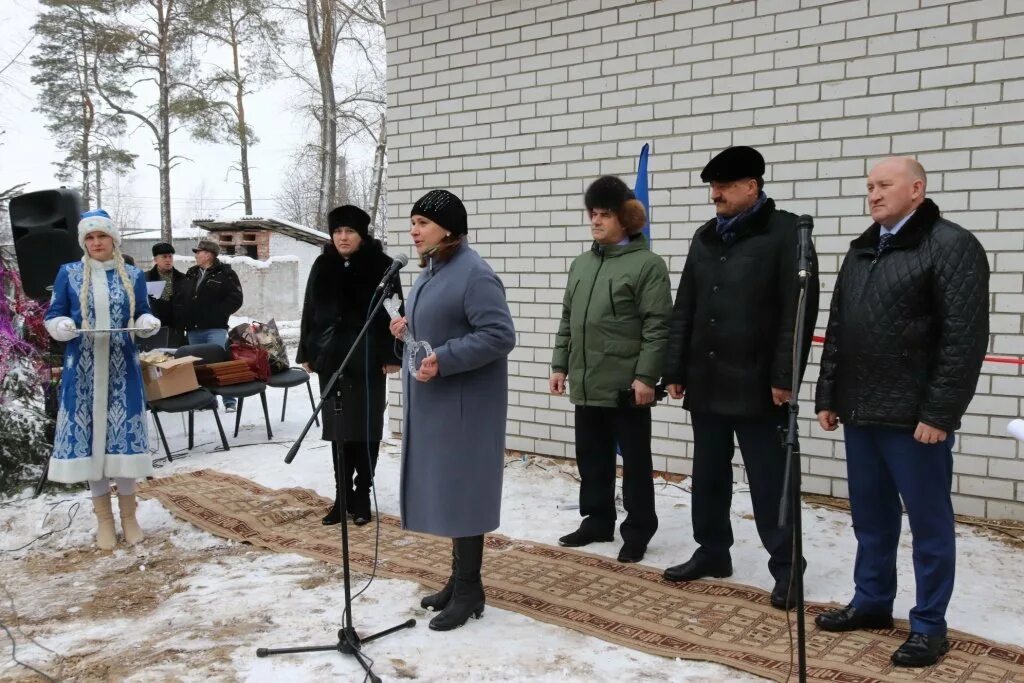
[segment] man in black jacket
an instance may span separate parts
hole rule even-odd
[[[239,279],[229,265],[220,262],[217,258],[220,250],[218,244],[211,240],[201,240],[194,251],[197,263],[186,272],[180,297],[175,297],[175,320],[186,332],[189,344],[217,344],[226,346],[229,316],[237,311],[243,303],[243,294]],[[236,399],[223,396],[225,412],[235,411]]]
[[[940,217],[939,207],[925,197],[926,177],[923,167],[911,158],[889,158],[873,167],[866,183],[873,225],[852,243],[841,268],[832,300],[816,400],[819,424],[829,432],[843,422],[852,517],[858,548],[854,569],[855,594],[849,606],[817,616],[816,623],[826,631],[847,631],[862,628],[890,628],[897,584],[896,559],[901,527],[901,498],[906,507],[912,532],[917,603],[910,613],[911,636],[891,657],[896,666],[927,666],[935,663],[947,650],[945,612],[953,589],[955,565],[955,530],[951,496],[953,436],[974,393],[988,342],[988,263],[982,244],[966,229]]]
[[[147,281],[152,282],[163,281],[165,286],[158,297],[149,296],[149,303],[154,315],[158,317],[162,324],[161,334],[157,335],[162,346],[175,348],[185,344],[185,333],[181,325],[176,323],[174,316],[174,298],[180,296],[185,275],[174,267],[174,247],[171,243],[161,242],[153,245],[152,250],[154,265],[147,273]]]
[[[670,581],[689,581],[704,577],[726,577],[732,574],[730,548],[734,541],[729,517],[733,483],[734,434],[738,441],[749,482],[756,525],[763,545],[770,554],[769,569],[776,583],[770,600],[777,609],[795,604],[790,588],[793,559],[792,527],[778,528],[778,515],[785,473],[785,453],[780,433],[786,422],[786,405],[792,398],[792,352],[799,289],[797,216],[777,209],[763,191],[764,158],[751,147],[731,147],[713,158],[701,173],[701,180],[709,182],[717,216],[695,232],[685,263],[671,321],[664,380],[673,399],[685,396],[684,406],[691,414],[694,438],[692,524],[698,548],[689,561],[667,569],[663,577]],[[818,306],[817,278],[809,280],[801,370],[805,364]]]

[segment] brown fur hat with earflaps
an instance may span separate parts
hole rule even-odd
[[[603,176],[594,181],[587,189],[585,195],[585,205],[588,211],[598,208],[612,211],[629,235],[640,232],[646,223],[646,212],[642,203],[636,199],[635,195],[622,180],[614,176]]]

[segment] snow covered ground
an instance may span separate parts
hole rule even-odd
[[[339,568],[296,556],[275,554],[220,539],[173,518],[157,501],[140,501],[139,518],[148,537],[143,546],[102,555],[92,547],[93,517],[85,493],[52,494],[0,504],[0,549],[18,548],[46,531],[68,527],[16,552],[0,552],[0,621],[13,627],[19,659],[61,679],[155,681],[360,681],[364,674],[353,658],[332,652],[256,659],[255,648],[333,643],[341,620],[342,591]],[[710,681],[755,679],[722,666],[651,656],[489,606],[483,619],[444,635],[427,629],[429,616],[417,603],[427,590],[411,582],[377,578],[353,606],[357,631],[367,635],[415,617],[418,625],[365,646],[381,678],[432,681]],[[209,467],[243,476],[272,487],[304,486],[329,496],[333,491],[328,449],[312,436],[291,466],[282,459],[310,412],[303,395],[292,392],[287,423],[279,423],[282,391],[268,391],[276,443],[266,444],[258,402],[246,405],[242,430],[228,453],[214,452],[215,433],[210,414],[197,414],[197,446],[189,456],[158,469],[156,476]],[[958,583],[948,616],[951,627],[1024,646],[1024,598],[1018,588],[1024,569],[1024,552],[967,526],[959,529]],[[558,509],[559,504],[575,502],[577,490],[570,465],[535,459],[511,462],[506,469],[501,534],[551,544],[578,524],[578,512]],[[804,506],[807,600],[845,602],[850,596],[855,543],[846,513]],[[690,533],[690,496],[682,487],[661,483],[656,490],[660,527],[644,563],[659,569],[685,560],[695,548]],[[733,502],[735,582],[771,589],[771,581],[753,523],[749,496],[740,486]],[[381,511],[396,515],[399,460],[394,442],[382,454],[377,473],[377,498]],[[900,559],[901,587],[896,606],[896,616],[904,617],[914,601],[909,531],[905,531]],[[10,640],[0,631],[0,680],[40,680],[10,660]],[[173,449],[186,446],[182,421],[170,418],[164,422]],[[587,549],[614,558],[619,543],[603,543]],[[366,582],[357,574],[356,589]]]

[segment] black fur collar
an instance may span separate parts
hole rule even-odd
[[[916,210],[913,215],[892,239],[888,248],[912,248],[917,246],[928,233],[941,216],[939,207],[930,199],[926,198]],[[874,251],[878,244],[881,227],[878,223],[874,223],[863,233],[851,242],[851,248]]]

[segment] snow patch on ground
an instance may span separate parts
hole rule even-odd
[[[362,671],[353,658],[331,652],[256,659],[255,648],[333,643],[343,618],[340,568],[296,556],[274,554],[214,537],[172,517],[157,501],[139,501],[139,519],[148,539],[139,547],[102,554],[94,550],[92,509],[84,491],[8,501],[0,509],[0,548],[14,549],[49,531],[54,533],[20,551],[0,553],[0,582],[13,598],[18,617],[0,589],[0,620],[16,628],[19,658],[61,678],[143,681],[186,680],[362,680]],[[379,676],[427,681],[682,681],[753,680],[750,676],[716,665],[655,657],[489,606],[483,619],[444,635],[430,631],[418,600],[429,591],[411,582],[377,578],[353,606],[356,628],[364,636],[413,618],[418,625],[365,646]],[[203,468],[232,472],[271,487],[303,486],[326,496],[334,492],[328,447],[311,435],[291,466],[282,459],[310,413],[309,403],[293,395],[286,423],[279,423],[282,391],[267,392],[276,440],[265,444],[261,412],[255,403],[244,408],[241,432],[229,452],[214,451],[215,429],[210,414],[196,415],[196,447],[186,458],[184,420],[165,419],[166,435],[182,457],[157,469],[157,476]],[[958,582],[948,616],[950,627],[1024,646],[1024,599],[1017,587],[1024,570],[1024,552],[970,527],[958,528]],[[503,521],[499,534],[549,544],[578,525],[578,511],[558,509],[559,504],[576,502],[578,487],[573,466],[539,458],[508,463],[503,494]],[[855,543],[848,513],[804,506],[807,599],[845,604],[851,594]],[[681,487],[660,481],[656,494],[660,525],[644,563],[660,569],[687,559],[695,548],[690,531],[690,495]],[[735,582],[771,589],[766,555],[757,538],[748,492],[739,486],[733,500]],[[399,449],[394,441],[383,449],[377,473],[377,501],[383,513],[398,514]],[[909,529],[904,532],[899,563],[901,583],[895,615],[905,617],[914,599]],[[34,680],[34,675],[10,662],[9,640],[0,632],[0,680]],[[590,545],[587,550],[614,558],[620,542]],[[28,636],[64,657],[64,661],[28,641]],[[355,589],[363,587],[366,577],[356,575]]]

